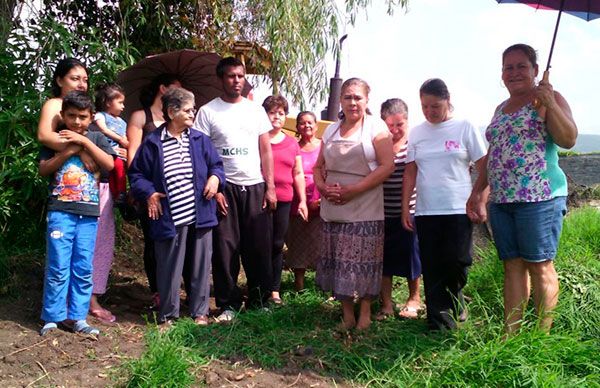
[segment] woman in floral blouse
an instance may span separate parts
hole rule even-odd
[[[489,183],[490,207],[490,219],[499,256],[503,261],[505,272],[504,280],[505,326],[507,334],[519,329],[524,310],[530,295],[530,280],[541,329],[549,330],[552,324],[552,311],[557,303],[559,289],[558,278],[553,264],[562,227],[562,220],[566,212],[567,181],[565,175],[558,165],[558,147],[571,148],[576,142],[577,128],[566,100],[554,90],[548,80],[548,74],[536,85],[538,72],[537,57],[534,49],[524,44],[516,44],[506,49],[503,54],[502,79],[511,96],[497,107],[491,123],[485,133],[490,144],[487,157],[487,172],[479,176],[467,206],[468,215],[474,222],[483,222],[486,218],[486,205]]]

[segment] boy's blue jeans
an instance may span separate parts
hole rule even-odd
[[[60,322],[66,319],[79,320],[86,319],[93,287],[92,276],[92,265],[97,229],[97,217],[85,216],[59,211],[49,211],[47,217],[47,255],[41,319],[46,322]]]

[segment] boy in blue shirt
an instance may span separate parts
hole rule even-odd
[[[88,132],[88,127],[92,120],[93,106],[91,99],[85,92],[74,91],[67,94],[63,99],[61,115],[66,130],[60,130],[59,135],[67,145],[62,151],[55,151],[42,146],[39,157],[40,161],[39,168],[40,176],[52,176],[48,202],[47,253],[42,312],[41,317],[45,324],[39,334],[44,335],[57,327],[57,323],[67,320],[73,320],[73,331],[88,334],[99,334],[99,330],[88,325],[86,320],[92,289],[92,263],[99,212],[99,196],[98,187],[100,173],[88,170],[83,164],[79,155],[83,152],[89,154],[101,170],[110,171],[114,166],[114,152],[102,134],[97,132]]]

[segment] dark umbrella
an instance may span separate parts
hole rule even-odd
[[[183,87],[194,93],[196,106],[200,107],[216,97],[220,96],[223,92],[221,80],[216,75],[216,65],[222,58],[216,53],[208,53],[185,49],[146,57],[134,65],[119,73],[117,81],[124,89],[126,100],[125,117],[129,117],[132,112],[142,108],[139,98],[141,92],[156,76],[166,73],[174,74],[178,76]],[[252,88],[247,81],[242,94],[246,97]]]
[[[495,0],[499,3],[520,3],[528,5],[537,9],[551,9],[559,11],[553,37],[546,69],[544,75],[547,79],[547,74],[551,66],[551,61],[557,34],[558,29],[560,22],[562,13],[565,12],[588,21],[598,18],[600,18],[600,0],[515,0]]]

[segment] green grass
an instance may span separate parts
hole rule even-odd
[[[314,290],[313,278],[309,278],[309,291],[302,294],[285,293],[285,306],[269,311],[255,311],[244,313],[231,326],[212,325],[206,328],[198,328],[188,319],[179,321],[174,329],[166,335],[160,335],[152,328],[147,337],[147,350],[142,358],[127,364],[130,378],[128,386],[187,386],[197,383],[197,369],[214,359],[248,360],[266,369],[294,366],[312,369],[323,375],[337,376],[356,384],[379,387],[430,386],[466,387],[471,386],[507,387],[511,386],[552,387],[571,386],[600,387],[600,286],[600,211],[588,208],[576,210],[566,219],[559,253],[556,262],[561,281],[561,294],[554,327],[550,335],[539,332],[533,311],[529,311],[524,320],[524,330],[505,341],[502,337],[502,267],[492,247],[477,252],[480,259],[472,268],[465,293],[472,299],[469,304],[470,318],[461,329],[451,333],[428,333],[422,320],[410,321],[391,320],[375,323],[367,334],[338,335],[333,328],[340,322],[340,307],[336,302],[326,302],[325,295]],[[406,297],[404,281],[397,281],[394,298],[399,301]],[[299,346],[312,348],[312,356],[297,356],[294,352]],[[288,276],[285,283],[289,288],[292,279]]]

